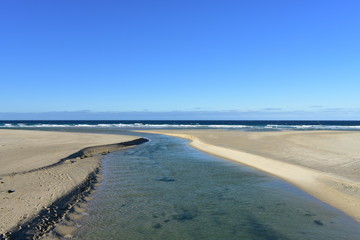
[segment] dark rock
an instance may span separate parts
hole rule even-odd
[[[175,179],[167,177],[163,177],[159,179],[157,179],[157,181],[170,182],[175,182]]]
[[[318,225],[320,226],[325,225],[319,220],[314,220],[313,222]]]
[[[8,190],[7,193],[11,193],[15,192],[15,190]]]

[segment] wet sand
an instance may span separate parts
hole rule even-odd
[[[10,130],[0,130],[0,238],[23,229],[30,225],[29,230],[35,224],[41,232],[47,229],[50,220],[49,214],[53,217],[58,217],[61,211],[58,207],[62,205],[66,205],[73,195],[77,194],[89,187],[89,183],[93,180],[100,167],[100,154],[105,154],[111,151],[142,143],[146,140],[131,136],[99,134],[71,133],[36,131]],[[51,206],[56,203],[56,208]]]
[[[281,178],[289,182],[322,201],[339,209],[360,222],[360,132],[320,131],[254,132],[247,132],[216,130],[158,130],[149,132],[179,137],[191,140],[191,145],[198,149],[211,154],[247,165]]]

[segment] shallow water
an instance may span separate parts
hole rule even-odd
[[[334,240],[344,239],[351,240],[360,239],[360,225],[339,211],[315,199],[298,189],[276,178],[237,164],[205,154],[188,146],[185,140],[164,136],[144,134],[152,141],[125,151],[112,153],[104,157],[103,166],[104,180],[94,195],[94,200],[90,202],[88,215],[77,223],[82,226],[75,235],[75,239],[122,239],[126,240],[155,239],[197,239],[221,239],[274,240],[301,239]]]

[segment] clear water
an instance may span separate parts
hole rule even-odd
[[[224,240],[238,239],[255,240],[285,240],[290,239],[313,240],[356,240],[360,239],[360,225],[339,211],[315,199],[294,187],[278,179],[243,166],[205,154],[188,146],[185,140],[155,135],[144,135],[152,141],[145,144],[120,152],[115,152],[105,156],[103,163],[104,180],[94,195],[94,200],[90,202],[88,216],[79,220],[78,224],[82,226],[75,235],[75,239],[86,239],[163,240],[189,239]]]

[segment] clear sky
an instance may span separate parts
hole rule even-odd
[[[0,5],[0,114],[0,118],[17,118],[12,113],[47,113],[50,117],[54,112],[95,113],[110,119],[109,113],[135,112],[139,113],[164,114],[161,118],[207,118],[206,114],[197,116],[193,113],[211,113],[211,119],[360,119],[360,1],[356,0],[191,0],[76,0],[31,0],[1,0]]]

